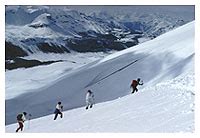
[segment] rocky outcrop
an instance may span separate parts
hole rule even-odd
[[[18,46],[15,45],[10,42],[5,42],[5,58],[6,60],[11,59],[13,59],[17,57],[23,57],[28,55],[23,49]]]
[[[7,70],[10,70],[18,68],[26,68],[42,65],[46,65],[51,64],[57,62],[61,62],[61,60],[55,61],[49,61],[43,62],[36,60],[28,60],[20,58],[16,58],[12,60],[6,60],[5,67]]]

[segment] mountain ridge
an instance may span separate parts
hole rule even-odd
[[[184,24],[190,21],[181,19],[175,16],[170,16],[162,14],[140,13],[122,13],[118,16],[114,14],[113,15],[107,12],[101,12],[88,15],[85,13],[65,7],[65,6],[58,7],[54,6],[6,6],[6,48],[8,43],[12,43],[15,47],[16,46],[29,55],[41,51],[45,53],[59,53],[75,51],[82,52],[94,52],[114,50],[121,50],[139,44],[140,42],[149,40],[154,38],[166,32]],[[53,46],[55,50],[51,50]]]

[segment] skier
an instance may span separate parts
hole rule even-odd
[[[62,111],[63,109],[63,105],[62,107],[61,102],[57,102],[59,103],[56,105],[56,108],[54,112],[55,114],[54,120],[56,120],[56,119],[58,115],[59,113],[61,118],[63,117]]]
[[[25,112],[18,114],[17,117],[17,121],[19,125],[19,126],[16,131],[17,132],[21,129],[22,132],[24,125],[23,123],[25,122],[27,113]]]
[[[132,92],[133,94],[136,90],[136,93],[138,91],[137,86],[139,85],[143,85],[143,82],[140,83],[140,80],[142,79],[138,78],[137,80],[132,80],[132,82],[130,88],[131,86],[133,90]]]
[[[92,91],[90,90],[88,90],[86,96],[86,111],[90,105],[90,107],[91,109],[94,103],[94,95]]]

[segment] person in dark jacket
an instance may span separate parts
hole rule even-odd
[[[55,114],[54,120],[56,120],[56,119],[58,115],[59,113],[61,118],[63,117],[62,111],[63,109],[63,105],[62,107],[61,102],[57,102],[59,103],[56,105],[56,108],[54,112]]]
[[[16,131],[17,133],[20,129],[22,132],[24,125],[23,123],[26,121],[26,117],[27,113],[25,112],[18,114],[17,117],[17,121],[19,125],[19,126]]]
[[[134,93],[136,91],[137,92],[138,91],[137,86],[139,85],[143,85],[143,82],[140,83],[141,79],[139,78],[136,80],[132,80],[131,86],[129,86],[133,89],[132,93]]]

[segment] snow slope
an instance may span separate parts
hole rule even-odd
[[[194,74],[194,21],[175,30],[165,34],[153,40],[125,50],[111,55],[102,60],[91,63],[90,64],[76,70],[73,73],[64,75],[58,80],[51,84],[37,90],[29,91],[25,94],[20,95],[11,99],[6,100],[6,124],[10,124],[15,122],[16,114],[22,111],[26,111],[32,114],[34,118],[48,115],[53,113],[55,104],[60,100],[64,105],[64,110],[67,110],[85,105],[85,92],[89,89],[93,90],[95,94],[96,103],[103,102],[116,99],[116,98],[124,96],[130,93],[130,83],[133,78],[141,77],[145,84],[139,89],[145,88],[143,91],[143,96],[137,96],[132,102],[136,99],[138,100],[138,104],[145,108],[145,100],[149,104],[149,100],[154,91],[150,92],[145,89],[161,82],[164,82],[168,80],[172,80],[181,75],[190,74]],[[176,90],[171,90],[172,88],[166,89],[169,87],[161,87],[166,91],[161,99],[165,99],[169,95],[169,101],[173,100],[170,93],[173,91],[174,95]],[[179,103],[178,99],[174,101],[179,107]],[[156,106],[157,103],[152,102],[152,106]],[[106,113],[110,110],[105,109],[104,112]],[[163,90],[158,90],[161,95]],[[157,126],[154,131],[159,131]],[[139,111],[145,112],[144,108]],[[72,109],[69,113],[75,111],[77,111]],[[160,128],[162,132],[166,129]],[[59,131],[59,126],[58,128],[54,131]],[[148,118],[146,117],[141,119],[144,120]],[[188,105],[185,101],[182,103]],[[193,103],[190,101],[189,106]],[[144,128],[143,131],[149,130]],[[159,108],[163,108],[166,106],[162,106]],[[188,93],[195,93],[193,91]],[[176,108],[174,111],[178,111]],[[182,91],[181,89],[178,93]],[[170,91],[169,94],[166,93]]]
[[[117,99],[112,101],[96,104],[93,108],[86,111],[85,108],[79,108],[71,110],[64,112],[64,118],[62,119],[58,118],[55,122],[53,119],[55,115],[51,115],[32,120],[25,123],[25,128],[24,132],[29,133],[38,133],[79,132],[143,132],[141,133],[148,132],[194,132],[194,73],[188,73],[166,82],[163,82],[155,86],[146,88],[137,93],[133,95],[128,95],[122,98]],[[6,126],[6,132],[14,132],[17,127],[17,124],[14,124]]]
[[[100,59],[108,55],[108,52],[107,54],[102,52],[96,53],[81,53],[73,52],[75,53],[61,54],[53,54],[48,53],[48,54],[41,53],[33,54],[29,56],[25,57],[25,59],[33,59],[41,61],[46,61],[53,60],[51,61],[59,60],[63,60],[63,62],[55,63],[50,65],[34,67],[30,68],[20,68],[13,70],[8,70],[5,72],[6,80],[5,78],[6,88],[6,97],[4,98],[9,99],[14,98],[31,90],[37,89],[43,87],[48,84],[53,82],[58,79],[62,76],[70,73],[74,70],[85,65]]]

